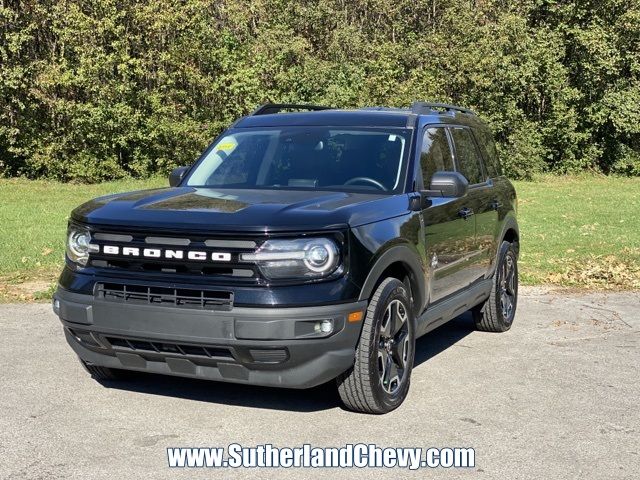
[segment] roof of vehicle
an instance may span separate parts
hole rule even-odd
[[[457,106],[442,104],[419,102],[414,102],[411,108],[368,107],[360,109],[347,110],[311,105],[281,104],[267,104],[260,107],[251,114],[238,120],[232,127],[237,128],[274,127],[281,126],[355,126],[411,128],[415,126],[419,118],[426,118],[427,123],[444,123],[473,124],[479,121],[478,117],[471,111]]]

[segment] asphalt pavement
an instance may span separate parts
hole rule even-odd
[[[66,343],[58,321],[48,304],[0,304],[0,479],[244,478],[335,478],[634,479],[640,476],[640,293],[572,294],[522,288],[514,327],[505,334],[475,332],[469,315],[464,315],[419,340],[409,397],[401,408],[384,416],[359,415],[341,409],[333,386],[327,385],[304,391],[261,388],[142,374],[123,382],[98,383],[87,375]],[[475,468],[407,471],[396,469],[168,469],[166,447],[216,447],[231,444],[254,445],[339,447],[357,442],[392,447],[474,447]]]

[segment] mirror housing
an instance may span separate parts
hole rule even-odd
[[[409,211],[420,211],[430,206],[430,201],[427,196],[425,196],[423,191],[419,192],[414,192],[409,195]]]
[[[430,185],[430,189],[423,192],[423,195],[430,196],[436,196],[458,198],[465,196],[467,194],[469,185],[468,180],[459,172],[440,171],[433,174]]]
[[[169,176],[169,184],[171,187],[175,187],[179,185],[186,173],[190,167],[186,166],[182,166],[174,169]]]

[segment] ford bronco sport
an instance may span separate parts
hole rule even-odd
[[[112,379],[129,370],[268,386],[308,388],[336,379],[340,398],[350,410],[380,414],[398,407],[408,394],[417,338],[469,309],[479,330],[497,332],[508,330],[514,318],[518,291],[517,262],[519,246],[515,189],[501,171],[489,128],[472,112],[456,106],[416,102],[408,109],[375,108],[340,110],[310,105],[267,104],[235,122],[192,165],[172,171],[169,188],[110,195],[85,203],[72,212],[68,229],[66,260],[53,303],[67,340],[88,372],[98,380]]]

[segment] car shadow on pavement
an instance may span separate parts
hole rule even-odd
[[[415,368],[452,346],[476,330],[472,316],[470,312],[466,312],[422,337],[417,340],[414,367]]]
[[[195,401],[255,408],[304,412],[310,412],[326,410],[339,407],[339,400],[335,386],[332,382],[306,390],[286,389],[255,386],[186,378],[135,372],[127,379],[115,381],[103,381],[99,382],[105,387],[161,396],[181,398]]]
[[[321,411],[341,407],[335,384],[331,382],[306,390],[283,389],[244,385],[168,376],[132,372],[129,378],[116,381],[100,381],[104,387],[154,395],[158,395],[211,403],[256,408],[301,412]],[[464,314],[431,332],[417,341],[415,363],[416,367],[434,357],[474,331],[474,326],[470,314]]]

